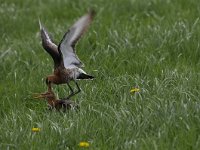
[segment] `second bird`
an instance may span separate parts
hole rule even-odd
[[[51,84],[61,84],[66,83],[70,89],[71,93],[67,98],[68,99],[72,96],[80,92],[81,90],[77,82],[78,79],[93,79],[94,77],[90,75],[89,75],[84,71],[81,68],[84,66],[76,54],[75,50],[75,46],[78,41],[83,34],[87,29],[92,21],[94,16],[94,11],[90,11],[89,13],[81,17],[65,34],[63,38],[58,46],[54,43],[53,42],[45,29],[39,21],[43,48],[50,54],[54,61],[54,71],[52,75],[47,76],[46,81],[46,83],[48,87],[48,91],[52,90]],[[77,87],[78,88],[75,92],[68,82],[73,81],[74,81]]]

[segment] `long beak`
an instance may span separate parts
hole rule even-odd
[[[33,95],[33,99],[34,98],[36,99],[45,98],[46,93],[39,93],[41,94],[37,93],[34,93]]]

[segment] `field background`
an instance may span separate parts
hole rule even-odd
[[[90,142],[90,150],[105,150],[120,149],[124,150],[143,149],[200,149],[200,46],[200,7],[199,0],[95,0],[47,0],[43,1],[35,0],[0,0],[0,129],[0,149],[40,150],[71,149],[82,149],[78,147],[80,141]],[[46,92],[45,77],[52,73],[53,65],[52,58],[42,49],[39,33],[38,17],[51,34],[57,44],[60,41],[65,31],[81,16],[90,8],[96,9],[97,14],[92,25],[77,46],[77,53],[86,66],[84,70],[97,78],[92,81],[78,81],[83,91],[72,99],[81,105],[80,112],[71,111],[67,113],[52,112],[46,111],[46,102],[33,99],[32,93]],[[55,91],[61,97],[68,95],[70,89],[65,85],[53,87]],[[140,92],[131,95],[130,90],[135,87],[139,88]],[[37,133],[31,133],[32,127],[38,127],[42,130]]]

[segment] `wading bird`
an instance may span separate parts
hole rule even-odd
[[[54,61],[54,71],[53,75],[49,75],[46,79],[46,83],[48,87],[48,91],[52,90],[51,84],[61,84],[66,83],[68,86],[71,92],[69,96],[65,99],[69,99],[72,96],[80,92],[81,90],[77,82],[78,79],[91,79],[95,78],[93,76],[89,75],[84,71],[80,68],[84,67],[83,63],[80,60],[76,54],[75,49],[76,44],[83,34],[87,29],[92,21],[95,14],[95,12],[94,11],[90,11],[85,15],[83,16],[66,32],[58,46],[52,41],[48,33],[39,21],[41,37],[42,41],[43,48],[50,54]],[[69,83],[70,81],[74,81],[77,87],[77,91],[73,90]]]
[[[62,99],[62,100],[57,99],[54,93],[52,92],[54,91],[47,91],[49,92],[39,94],[35,94],[37,95],[33,97],[38,99],[41,98],[42,98],[46,99],[48,104],[49,110],[53,110],[54,109],[59,110],[63,109],[61,110],[66,111],[68,108],[68,110],[73,108],[74,109],[79,109],[79,106],[73,102],[68,99],[66,100]]]

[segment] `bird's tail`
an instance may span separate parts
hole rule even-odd
[[[92,80],[94,77],[90,75],[82,73],[78,76],[77,80],[78,79],[88,79]]]

